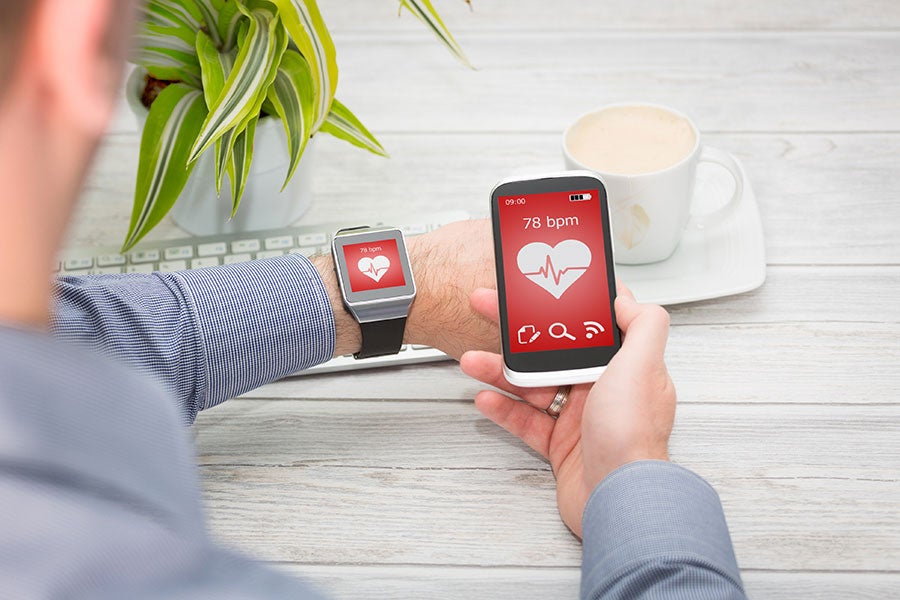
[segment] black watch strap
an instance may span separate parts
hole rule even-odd
[[[360,327],[362,335],[362,343],[360,351],[354,354],[354,358],[360,359],[399,353],[401,348],[407,317],[400,318],[360,323]]]

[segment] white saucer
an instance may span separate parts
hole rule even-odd
[[[668,305],[720,297],[753,290],[764,282],[766,273],[765,249],[763,232],[754,192],[743,168],[740,164],[743,177],[743,196],[734,214],[721,224],[707,229],[699,229],[689,224],[677,249],[671,257],[661,262],[643,265],[616,265],[616,274],[630,287],[638,301]],[[701,208],[713,208],[731,195],[734,184],[729,174],[716,166],[701,164],[698,168],[695,190],[696,200]]]

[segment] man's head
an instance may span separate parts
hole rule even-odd
[[[0,3],[0,81],[7,81],[13,65],[18,58],[18,49],[22,35],[34,4],[34,0],[5,0]]]
[[[0,204],[5,212],[0,222],[0,280],[18,282],[18,286],[7,286],[0,294],[0,320],[36,321],[39,309],[46,312],[49,304],[48,270],[56,255],[81,186],[94,153],[114,109],[131,28],[132,0],[0,0],[0,181]]]

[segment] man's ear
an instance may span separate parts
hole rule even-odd
[[[32,23],[31,42],[25,50],[31,54],[28,67],[34,69],[33,76],[38,78],[43,109],[54,112],[49,118],[60,118],[73,127],[95,136],[102,135],[113,111],[122,68],[119,57],[110,55],[108,39],[112,27],[126,28],[131,24],[114,22],[114,18],[122,12],[115,9],[115,3],[123,0],[39,0],[38,10]]]

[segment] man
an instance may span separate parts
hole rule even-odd
[[[299,369],[360,348],[360,328],[343,308],[329,258],[286,257],[177,274],[129,275],[51,280],[51,272],[86,171],[112,110],[131,18],[130,3],[119,0],[1,0],[0,19],[0,174],[3,217],[0,221],[0,593],[3,598],[317,598],[307,586],[216,546],[206,534],[189,439],[178,423],[191,422],[198,411]],[[558,420],[545,413],[555,390],[518,390],[503,381],[497,354],[474,350],[461,357],[466,373],[526,400],[523,404],[497,392],[482,392],[476,400],[479,409],[548,458],[557,474],[560,515],[573,531],[585,539],[582,597],[744,597],[739,574],[718,497],[699,477],[668,462],[666,448],[674,414],[675,394],[663,361],[668,319],[659,307],[638,305],[624,288],[616,306],[625,345],[596,386],[577,386]],[[462,223],[408,242],[420,292],[409,315],[406,340],[438,347],[457,357],[468,349],[497,347],[496,293],[491,291],[490,236],[484,223]]]

